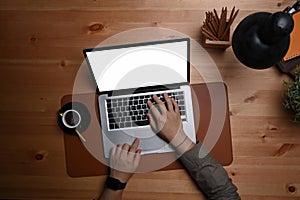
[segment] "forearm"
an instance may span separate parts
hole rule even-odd
[[[227,200],[231,200],[240,199],[240,198],[237,192],[237,187],[233,184],[226,171],[219,163],[215,161],[213,157],[209,154],[203,158],[199,158],[199,150],[201,146],[201,142],[191,149],[183,154],[180,158],[180,160],[194,180],[197,185],[200,189],[206,196],[209,199]]]

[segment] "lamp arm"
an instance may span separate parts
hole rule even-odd
[[[283,12],[286,13],[293,15],[294,14],[300,11],[299,9],[300,7],[300,0],[297,0],[295,4],[293,6],[289,6],[286,8],[285,8]]]

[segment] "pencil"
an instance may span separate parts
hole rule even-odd
[[[80,137],[79,138],[85,142],[86,142],[86,140],[76,128],[75,130],[76,134]]]
[[[216,10],[215,9],[213,10],[215,15],[215,19],[217,20],[217,24],[219,24],[219,20],[218,15]]]
[[[233,14],[235,15],[231,16],[229,20],[226,28],[223,34],[220,39],[221,40],[223,40],[226,35],[227,32],[235,19],[239,12],[239,10],[238,10]]]
[[[217,42],[218,38],[215,36],[209,31],[204,27],[202,27],[202,33],[207,36],[210,40],[216,40]]]

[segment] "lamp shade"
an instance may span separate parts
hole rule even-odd
[[[289,47],[290,39],[290,34],[293,30],[294,24],[292,17],[290,14],[283,12],[277,12],[273,14],[266,12],[259,12],[250,15],[243,19],[239,24],[235,30],[233,34],[232,43],[232,47],[235,55],[239,60],[243,64],[251,68],[258,69],[264,69],[272,66],[280,62],[287,52]]]

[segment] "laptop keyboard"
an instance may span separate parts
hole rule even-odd
[[[153,94],[146,95],[142,94],[143,95],[133,95],[126,97],[125,96],[119,97],[113,97],[106,100],[106,102],[108,117],[109,129],[111,130],[123,128],[127,128],[140,126],[144,126],[149,124],[146,114],[147,114],[149,109],[147,103],[148,99],[155,105],[155,101],[152,99]],[[184,100],[184,95],[183,91],[175,91],[167,93],[170,98],[174,98],[177,103],[179,107],[181,117],[182,121],[186,119],[186,112]],[[158,98],[164,102],[165,100],[162,93],[157,93]]]

